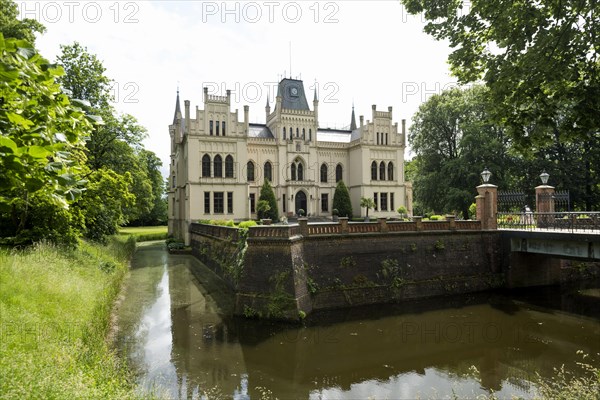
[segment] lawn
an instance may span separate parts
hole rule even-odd
[[[118,234],[128,236],[133,236],[136,240],[138,242],[154,240],[162,240],[167,239],[168,235],[167,230],[167,226],[144,226],[140,227],[121,227]]]

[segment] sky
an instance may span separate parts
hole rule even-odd
[[[385,111],[392,105],[394,123],[406,118],[408,127],[417,108],[432,95],[456,85],[446,62],[450,49],[447,42],[435,40],[423,32],[424,18],[409,15],[398,0],[378,1],[364,0],[342,1],[162,1],[158,0],[136,1],[17,1],[21,17],[36,19],[46,26],[47,32],[37,38],[37,46],[43,56],[53,61],[60,53],[60,45],[78,41],[103,62],[108,77],[114,80],[115,109],[133,115],[149,132],[144,146],[158,155],[167,167],[169,163],[170,149],[168,125],[172,123],[177,89],[182,100],[190,100],[192,108],[203,108],[203,87],[208,87],[211,94],[224,95],[227,88],[232,91],[231,112],[237,109],[243,119],[243,105],[250,105],[250,122],[264,123],[267,97],[273,107],[276,85],[284,76],[303,80],[310,106],[315,87],[319,93],[319,127],[343,128],[349,125],[353,104],[357,116],[364,115],[366,120],[371,120],[371,105]]]

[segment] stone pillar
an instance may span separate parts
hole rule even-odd
[[[553,213],[555,212],[555,202],[553,194],[555,193],[555,189],[553,186],[545,185],[540,185],[535,188],[536,198],[536,207],[535,211],[538,213],[537,218],[537,227],[547,227],[553,223],[555,217]]]
[[[341,227],[340,228],[342,234],[347,234],[349,233],[348,224],[348,217],[339,217],[339,219],[338,220]]]
[[[299,228],[300,226],[300,231],[301,235],[305,237],[309,236],[308,228],[307,223],[308,219],[306,218],[298,218]]]
[[[384,217],[380,217],[382,218],[377,218],[377,219],[379,226],[379,230],[381,233],[385,233],[389,232],[389,229],[386,221],[388,220]]]
[[[412,218],[416,225],[416,229],[417,231],[421,231],[423,230],[422,221],[422,216],[413,216]]]
[[[477,187],[478,195],[476,198],[477,220],[481,221],[482,230],[493,230],[497,229],[497,186],[490,184],[483,184]]]

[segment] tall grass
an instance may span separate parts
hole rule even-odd
[[[38,244],[25,250],[0,250],[0,398],[43,398],[76,399],[135,398],[134,388],[124,364],[111,352],[105,339],[108,332],[111,308],[127,268],[127,262],[135,248],[135,240],[112,239],[107,247],[83,242],[77,250],[67,250],[48,244]]]

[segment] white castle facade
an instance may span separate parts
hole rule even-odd
[[[208,95],[208,89],[204,88],[204,109],[190,110],[190,102],[186,99],[182,115],[177,93],[174,121],[169,127],[171,143],[171,157],[168,198],[169,234],[189,242],[188,228],[191,223],[203,219],[227,219],[240,220],[255,219],[260,189],[265,179],[270,181],[276,196],[280,215],[290,217],[303,210],[308,217],[331,217],[334,191],[338,181],[342,179],[348,188],[355,216],[365,215],[367,211],[359,206],[361,197],[373,198],[377,208],[369,213],[380,217],[397,216],[396,208],[404,205],[412,215],[412,186],[404,180],[404,157],[406,136],[404,119],[400,131],[392,119],[392,106],[386,111],[377,111],[373,104],[371,120],[365,121],[362,115],[357,126],[353,109],[349,130],[319,128],[319,102],[315,91],[312,111],[309,107],[302,80],[284,78],[280,81],[273,111],[267,99],[265,124],[249,123],[249,106],[244,106],[243,122],[239,121],[238,110],[230,110],[230,91],[224,96]]]

